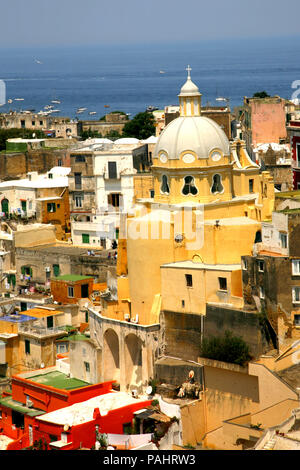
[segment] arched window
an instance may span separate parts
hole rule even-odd
[[[185,178],[184,176],[184,186],[182,190],[182,193],[185,195],[190,195],[188,194],[196,195],[198,192],[198,190],[194,182],[194,177],[190,176],[186,176]]]
[[[165,194],[169,194],[170,190],[169,191],[168,177],[166,175],[162,175],[161,190],[162,193]]]
[[[222,193],[224,190],[223,186],[221,182],[221,177],[219,174],[215,174],[213,177],[213,183],[211,188],[211,192],[214,194],[218,193]]]

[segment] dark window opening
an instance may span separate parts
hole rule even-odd
[[[254,191],[254,181],[253,179],[249,179],[249,193],[253,193]]]
[[[54,203],[47,203],[47,211],[48,213],[52,213],[56,212],[56,204]]]
[[[74,174],[75,178],[75,189],[81,189],[82,187],[82,180],[81,173],[76,173]]]
[[[77,163],[81,162],[85,162],[86,160],[85,161],[85,156],[83,155],[76,155],[75,158],[75,162]]]
[[[119,208],[120,206],[120,196],[122,196],[118,193],[112,193],[108,195],[108,204],[116,208]]]
[[[192,275],[190,274],[185,274],[186,281],[186,285],[187,287],[191,287],[193,286],[193,282]]]
[[[261,243],[262,241],[262,236],[261,231],[257,231],[255,236],[255,240],[254,243]]]
[[[53,328],[54,323],[53,322],[53,316],[49,316],[48,318],[47,316],[47,328]]]
[[[15,427],[20,428],[24,428],[24,415],[14,410],[12,410],[12,423]]]
[[[190,195],[188,194],[195,195],[198,193],[198,190],[195,185],[194,181],[194,177],[190,176],[186,176],[185,178],[184,176],[184,186],[182,190],[182,193],[185,195]]]
[[[213,177],[213,184],[211,190],[211,191],[213,194],[218,193],[222,193],[224,190],[223,186],[221,182],[221,177],[219,174],[215,174]]]
[[[81,287],[81,297],[84,298],[88,298],[88,292],[89,294],[88,289],[89,285],[87,284],[82,284]]]
[[[170,190],[169,191],[168,177],[166,175],[162,175],[161,190],[162,193],[165,194],[169,194]]]
[[[218,278],[219,282],[219,289],[222,290],[227,290],[227,278],[220,277]]]
[[[115,162],[108,162],[108,171],[109,179],[116,179],[117,177],[117,163]]]
[[[30,341],[26,339],[25,340],[25,354],[30,354]]]

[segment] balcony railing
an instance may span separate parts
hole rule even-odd
[[[60,327],[56,327],[48,328],[39,326],[24,324],[20,324],[19,327],[19,333],[25,333],[39,337],[52,336],[59,335],[63,335],[67,334],[67,331],[63,329],[65,328]]]

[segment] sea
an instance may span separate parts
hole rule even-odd
[[[151,106],[161,109],[168,105],[177,105],[180,88],[185,82],[187,74],[186,68],[190,64],[192,80],[197,84],[202,95],[202,105],[216,106],[228,103],[232,110],[237,106],[242,106],[244,96],[251,97],[255,92],[265,90],[268,94],[290,99],[300,86],[300,40],[294,37],[212,40],[193,42],[180,41],[172,43],[107,44],[86,46],[37,47],[0,49],[0,79],[4,81],[6,90],[6,104],[0,107],[0,112],[32,110],[39,112],[54,101],[60,101],[54,105],[55,115],[81,119],[97,119],[112,111],[123,111],[131,117]],[[78,116],[77,108],[87,108]],[[223,102],[216,98],[224,98]]]

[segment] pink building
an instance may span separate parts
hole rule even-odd
[[[291,120],[287,127],[287,131],[290,139],[291,153],[292,158],[293,176],[294,190],[300,190],[300,120]]]
[[[242,132],[242,137],[245,141],[248,152],[251,156],[253,153],[253,148],[257,147],[257,145],[267,143],[285,143],[287,138],[286,121],[286,100],[276,96],[275,97],[259,98],[250,98],[244,97],[244,103],[243,112],[241,116]]]

